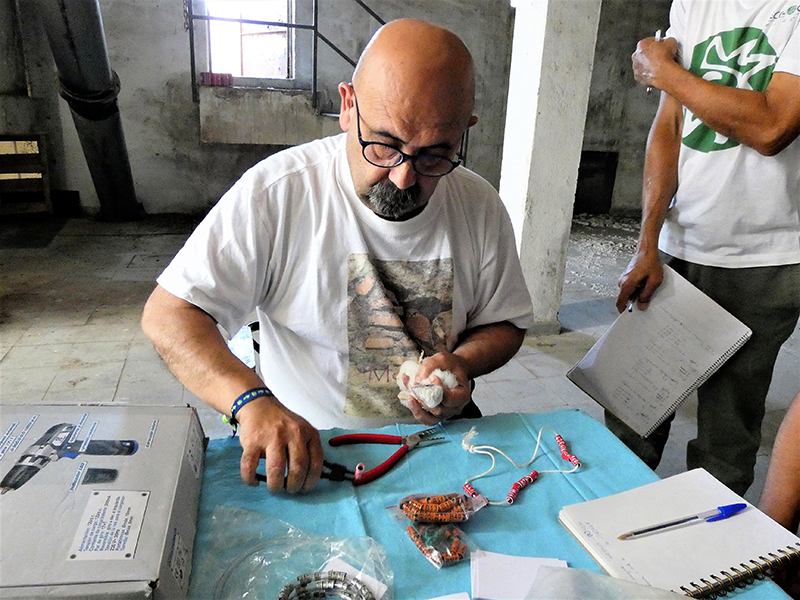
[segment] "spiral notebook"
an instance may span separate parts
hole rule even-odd
[[[725,520],[699,523],[626,540],[617,539],[624,532],[713,509],[718,506],[745,501],[703,469],[694,469],[629,491],[564,507],[559,514],[559,520],[608,574],[618,578],[695,597],[711,596],[748,583],[800,559],[800,539],[753,506]]]
[[[591,397],[642,436],[647,436],[674,412],[680,404],[742,346],[751,337],[751,330],[668,266],[664,266],[664,281],[654,295],[646,310],[623,311],[611,326],[582,359],[567,373],[567,377]]]

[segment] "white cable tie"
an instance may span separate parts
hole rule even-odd
[[[475,427],[472,427],[468,432],[463,435],[462,443],[461,444],[463,449],[473,454],[473,446],[470,441],[479,433]]]

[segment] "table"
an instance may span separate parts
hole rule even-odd
[[[459,493],[465,480],[490,468],[489,457],[469,454],[461,448],[462,436],[474,426],[478,432],[472,443],[497,446],[521,464],[531,458],[539,430],[543,425],[559,432],[583,467],[574,474],[542,473],[536,482],[522,491],[513,505],[506,507],[487,506],[462,526],[470,541],[483,550],[513,555],[563,559],[572,567],[603,572],[557,519],[560,509],[565,505],[609,495],[657,480],[657,476],[601,424],[578,409],[536,414],[501,414],[480,419],[447,422],[443,428],[448,441],[413,450],[384,477],[360,487],[324,480],[311,493],[292,496],[270,494],[264,485],[253,489],[242,484],[239,475],[240,446],[237,439],[211,441],[207,451],[189,598],[201,600],[215,598],[234,564],[289,524],[311,534],[336,538],[371,537],[384,547],[393,576],[394,600],[422,600],[459,592],[471,592],[469,560],[438,570],[427,561],[405,534],[405,525],[388,508],[410,493]],[[395,451],[393,446],[361,445],[331,448],[326,441],[342,430],[321,431],[326,459],[352,466],[362,461],[371,469]],[[503,459],[490,475],[473,483],[477,490],[493,500],[503,499],[513,483],[525,474]],[[571,468],[561,457],[551,431],[542,434],[543,446],[531,468],[542,470]],[[773,582],[762,581],[732,595],[736,598],[783,599],[787,597]],[[376,432],[404,435],[420,430],[420,426],[400,424]]]

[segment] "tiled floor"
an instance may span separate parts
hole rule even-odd
[[[198,407],[206,433],[211,436],[229,435],[216,413],[205,406],[172,377],[141,332],[139,322],[142,307],[153,287],[155,278],[193,228],[195,222],[184,217],[160,216],[136,223],[112,224],[83,219],[70,219],[53,238],[41,224],[0,223],[0,285],[0,400],[4,403],[119,402],[143,404],[171,404],[188,403]],[[629,258],[636,234],[635,224],[615,222],[609,228],[598,220],[574,222],[560,318],[565,330],[561,335],[528,338],[519,353],[507,366],[480,379],[474,397],[486,414],[509,411],[539,412],[562,407],[579,407],[597,418],[603,418],[598,406],[565,378],[565,373],[588,349],[617,316],[613,305],[616,278]],[[753,502],[758,499],[774,435],[787,405],[800,388],[800,329],[782,349],[770,395],[756,482],[746,497]],[[680,408],[659,474],[663,476],[683,470],[685,442],[693,436],[693,406],[691,400]]]

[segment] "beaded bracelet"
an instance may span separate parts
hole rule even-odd
[[[233,435],[235,435],[238,427],[238,423],[236,416],[239,410],[246,404],[260,397],[274,397],[274,394],[266,387],[259,387],[250,390],[240,395],[234,402],[231,409],[231,416],[223,415],[222,420],[226,423],[231,425],[233,429]]]

